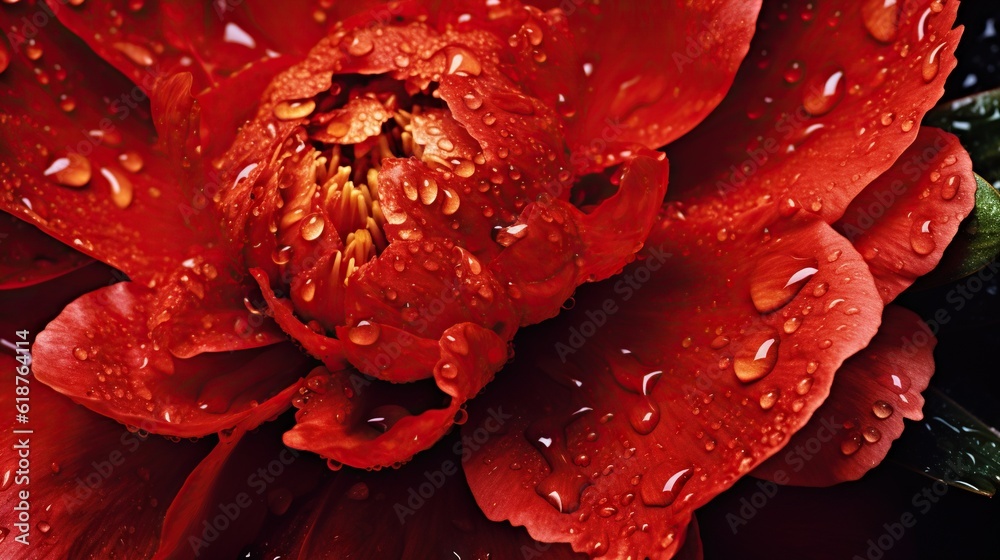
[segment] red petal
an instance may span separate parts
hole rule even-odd
[[[760,5],[760,1],[723,1],[708,3],[649,2],[641,5],[549,1],[540,3],[545,7],[560,7],[566,15],[560,23],[570,26],[569,48],[562,47],[547,34],[539,45],[532,44],[542,38],[542,33],[517,33],[511,40],[520,39],[523,51],[537,61],[537,51],[549,55],[529,82],[533,92],[553,106],[561,106],[573,152],[590,156],[600,156],[616,152],[612,145],[630,144],[654,148],[667,144],[694,128],[722,101],[748,51]],[[564,94],[565,103],[556,104],[559,94]]]
[[[148,558],[155,549],[163,516],[169,502],[181,486],[185,475],[209,450],[203,443],[171,443],[161,438],[132,432],[75,404],[28,376],[29,383],[18,387],[30,387],[31,410],[27,424],[15,424],[13,412],[6,416],[3,423],[4,472],[0,475],[4,492],[0,493],[0,533],[6,541],[4,557],[9,559],[56,560],[67,558]],[[0,401],[5,409],[13,410],[15,406],[15,368],[20,365],[7,355],[0,355],[0,365],[4,372]],[[18,525],[20,493],[29,493],[28,547],[13,541],[24,532]],[[31,461],[29,472],[18,474],[15,457],[24,448]],[[32,430],[27,434],[14,433],[22,429]],[[23,441],[28,441],[27,447],[19,447]]]
[[[127,0],[85,2],[78,6],[52,2],[51,8],[60,22],[86,42],[95,52],[149,93],[157,78],[179,72],[192,72],[195,78],[195,91],[199,91],[237,71],[245,65],[267,58],[268,51],[282,53],[285,45],[276,45],[247,26],[246,10],[239,3],[219,2],[206,3],[186,0],[166,2],[131,2]],[[311,26],[321,27],[310,19],[302,28],[305,35]]]
[[[436,392],[434,397],[427,398],[412,386],[403,387],[398,391],[381,382],[374,384],[349,370],[330,372],[323,367],[313,371],[306,385],[311,388],[320,387],[297,402],[301,409],[296,415],[297,425],[283,436],[285,443],[291,447],[313,451],[336,462],[356,467],[382,467],[408,461],[414,454],[431,446],[448,432],[456,421],[461,422],[464,415],[463,405],[487,384],[508,358],[506,342],[493,332],[471,323],[461,323],[445,330],[440,340],[440,356],[433,370],[434,381],[443,396]],[[443,398],[447,401],[444,408],[427,408],[426,404]],[[414,414],[413,406],[416,401],[424,411]]]
[[[953,55],[962,30],[952,30],[958,3],[927,0],[883,4],[880,0],[867,1],[864,9],[843,9],[840,5],[799,2],[769,4],[762,13],[747,62],[742,68],[726,101],[692,134],[668,150],[671,159],[689,164],[673,174],[671,196],[682,200],[693,192],[728,208],[752,208],[768,195],[773,200],[792,198],[831,223],[841,216],[853,198],[888,168],[916,138],[922,117],[942,97],[945,78],[957,64]],[[898,16],[898,27],[885,23]]]
[[[866,266],[850,244],[819,219],[804,212],[778,218],[773,204],[742,215],[719,215],[706,208],[672,209],[651,236],[643,260],[630,266],[618,280],[579,292],[574,310],[525,334],[518,347],[518,361],[475,402],[478,419],[489,408],[509,413],[509,432],[485,442],[464,466],[472,488],[487,517],[526,526],[535,539],[572,543],[576,550],[619,557],[670,556],[679,546],[692,512],[780,448],[823,401],[842,361],[866,345],[877,330],[882,304]]]
[[[452,438],[415,459],[413,463],[401,468],[374,472],[345,469],[335,474],[304,504],[267,526],[254,547],[248,549],[254,557],[323,560],[347,558],[370,560],[386,559],[417,560],[444,558],[472,558],[565,560],[585,558],[564,545],[541,543],[530,538],[524,530],[489,521],[479,511],[460,472],[463,459],[461,443]]]
[[[22,288],[0,291],[0,309],[4,310],[0,318],[0,339],[9,340],[16,331],[27,329],[32,333],[32,338],[62,311],[64,307],[83,294],[121,280],[121,273],[93,260],[89,265],[41,283]]]
[[[150,322],[155,316],[157,293],[128,282],[116,284],[88,294],[71,303],[38,337],[34,346],[35,372],[39,380],[99,413],[129,425],[144,425],[151,432],[182,437],[199,436],[230,428],[245,418],[255,406],[295,382],[305,370],[306,358],[292,344],[282,344],[256,349],[227,353],[202,353],[186,359],[175,356],[152,339]]]
[[[450,242],[428,240],[421,242],[396,241],[351,278],[345,297],[348,324],[355,325],[362,320],[402,328],[423,337],[437,338],[449,327],[458,323],[471,322],[494,331],[506,340],[510,338],[517,326],[515,312],[501,284],[472,253]]]
[[[211,453],[192,470],[168,509],[163,525],[160,545],[153,559],[235,558],[262,528],[271,515],[281,515],[289,508],[293,500],[313,491],[325,469],[321,463],[281,444],[280,427],[271,424],[254,432],[249,431],[289,407],[291,395],[298,389],[292,387],[259,406],[240,426],[237,431],[222,439]]]
[[[270,311],[274,319],[282,329],[314,357],[322,361],[330,370],[337,370],[347,365],[343,353],[343,344],[340,340],[322,335],[311,329],[300,321],[294,314],[291,302],[285,298],[278,298],[270,286],[265,273],[261,270],[254,268],[249,271],[258,283],[262,292],[266,306]]]
[[[0,207],[74,248],[118,268],[137,281],[148,282],[169,271],[197,248],[218,240],[218,224],[202,206],[193,210],[192,193],[181,187],[188,184],[180,164],[151,149],[154,132],[145,94],[92,54],[53,19],[32,40],[14,45],[17,54],[3,74],[0,99],[0,148],[6,162],[2,170],[4,196],[0,198]],[[7,5],[0,13],[0,22],[7,28],[22,29],[33,13],[28,5]],[[191,116],[183,113],[178,120]]]
[[[807,425],[792,437],[787,447],[788,451],[777,455],[756,469],[752,474],[784,484],[807,486],[828,486],[844,481],[857,480],[883,460],[893,442],[901,435],[904,428],[903,419],[921,420],[924,400],[921,393],[927,386],[934,371],[933,349],[937,341],[919,316],[901,307],[891,306],[886,308],[882,326],[868,347],[846,362],[837,373],[829,396]]]
[[[642,246],[657,217],[657,210],[667,188],[668,163],[660,153],[658,158],[640,154],[627,161],[623,168],[618,192],[586,214],[568,203],[544,196],[526,207],[517,223],[500,232],[496,240],[506,247],[488,266],[517,305],[522,325],[533,324],[556,315],[560,307],[580,284],[606,279],[623,268]]]
[[[0,264],[0,290],[7,290],[29,286],[44,282],[78,269],[90,263],[90,259],[40,231],[35,227],[9,215],[0,213],[0,241],[5,247],[5,259]]]
[[[890,302],[911,285],[916,278],[933,270],[964,219],[975,205],[975,179],[970,158],[955,136],[937,129],[923,127],[917,139],[886,173],[880,176],[853,200],[842,218],[835,224],[835,228],[847,237],[868,262],[884,301]]]

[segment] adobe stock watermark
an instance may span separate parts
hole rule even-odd
[[[950,490],[950,483],[955,481],[971,470],[972,460],[968,464],[963,457],[956,454],[953,460],[947,462],[948,469],[944,475],[944,480],[937,480],[912,495],[910,502],[911,508],[901,513],[899,517],[883,524],[883,532],[875,537],[868,539],[866,543],[867,547],[864,551],[854,555],[851,560],[880,560],[902,540],[909,530],[918,524],[920,517],[930,512]]]
[[[239,520],[245,510],[254,504],[254,496],[261,497],[286,471],[300,456],[300,451],[284,447],[275,458],[249,475],[246,480],[246,489],[234,494],[232,498],[218,503],[215,509],[209,513],[209,518],[202,521],[201,534],[188,536],[188,543],[195,556],[199,557],[229,529]]]
[[[756,480],[757,489],[748,497],[740,497],[740,508],[735,512],[727,513],[725,517],[733,536],[737,534],[740,529],[748,524],[777,494],[781,486],[790,483],[789,472],[798,473],[804,469],[842,429],[842,425],[836,423],[833,416],[819,418],[820,425],[812,436],[805,441],[785,451],[782,457],[787,469],[779,469],[773,472],[772,480]]]
[[[664,251],[662,246],[650,248],[647,257],[640,266],[619,275],[613,287],[613,292],[619,297],[609,297],[604,300],[599,307],[584,311],[585,318],[578,324],[570,328],[569,335],[565,342],[560,341],[555,344],[555,349],[562,363],[566,363],[570,355],[574,354],[584,346],[587,340],[595,336],[611,317],[620,311],[619,302],[629,301],[635,294],[639,290],[652,279],[654,275],[672,255]]]
[[[946,293],[945,300],[951,307],[941,307],[936,310],[932,317],[920,322],[919,329],[908,335],[900,336],[901,351],[904,355],[911,357],[934,340],[942,325],[949,323],[952,319],[952,313],[960,311],[964,308],[987,287],[991,280],[995,278],[1000,267],[1000,262],[992,261],[983,268],[959,282],[957,286]]]
[[[408,518],[416,514],[447,482],[450,478],[460,472],[462,464],[468,461],[472,456],[476,452],[498,432],[513,415],[502,412],[502,407],[488,409],[488,417],[483,421],[482,425],[473,431],[471,435],[463,435],[461,439],[453,445],[452,452],[458,460],[448,459],[444,460],[437,469],[424,471],[422,482],[415,486],[410,487],[405,501],[398,501],[392,506],[401,526],[405,524]]]
[[[853,243],[861,235],[875,225],[880,218],[913,187],[917,185],[924,173],[931,168],[934,161],[948,145],[943,136],[938,136],[933,145],[926,147],[923,151],[897,163],[901,165],[900,169],[905,176],[907,180],[895,179],[888,185],[874,192],[875,200],[866,206],[858,208],[850,215],[845,215],[841,221],[843,225],[842,230],[844,236]]]

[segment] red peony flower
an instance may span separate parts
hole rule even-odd
[[[3,481],[3,494],[3,525],[11,558],[439,558],[702,557],[693,512],[747,474],[784,484],[823,486],[858,478],[881,461],[909,418],[920,418],[935,342],[913,313],[889,304],[918,277],[932,270],[973,204],[974,180],[968,155],[952,135],[917,124],[941,96],[961,31],[953,28],[957,2],[919,0],[845,6],[717,0],[611,6],[575,0],[527,6],[511,1],[423,3],[50,1],[14,1],[0,10],[6,37],[0,57],[2,161],[5,256],[0,275],[9,312],[1,337],[23,364],[30,344],[32,374],[5,354],[4,409],[25,404],[24,420],[5,415],[4,445],[30,449],[30,483],[11,455]]]

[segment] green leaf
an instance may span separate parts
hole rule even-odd
[[[988,426],[938,390],[931,388],[924,392],[926,402],[923,411],[925,419],[915,424],[908,424],[901,438],[893,444],[889,458],[903,466],[936,480],[942,481],[957,488],[992,497],[1000,486],[1000,432]]]
[[[924,289],[948,283],[968,276],[978,271],[994,260],[1000,253],[1000,192],[981,177],[976,175],[977,185],[974,210],[962,223],[955,237],[943,255],[940,264],[930,273],[921,278],[916,284],[915,289]]]
[[[976,170],[995,185],[1000,186],[1000,89],[980,93],[940,105],[926,115],[923,124],[941,128],[958,136],[962,144],[970,154]]]

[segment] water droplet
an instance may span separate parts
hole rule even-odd
[[[934,48],[924,61],[922,67],[921,73],[924,81],[929,82],[933,81],[938,76],[940,65],[940,57],[938,56],[940,52],[946,45],[946,43],[942,43],[935,48]]]
[[[815,297],[821,297],[827,293],[829,289],[829,284],[825,282],[822,282],[816,286],[813,290],[812,295]]]
[[[272,253],[272,260],[275,264],[282,265],[286,264],[290,262],[293,250],[291,246],[278,246]]]
[[[488,126],[492,126],[497,120],[495,116],[492,113],[488,112],[483,115],[482,119],[483,123]]]
[[[794,59],[787,66],[784,73],[784,79],[787,83],[792,84],[798,83],[803,78],[803,63]]]
[[[908,132],[913,129],[914,125],[914,121],[911,119],[909,119],[901,123],[900,127],[903,132]]]
[[[957,175],[948,178],[945,183],[941,188],[941,197],[945,200],[950,200],[955,197],[961,184],[961,177]]]
[[[308,99],[309,100],[291,101],[283,101],[275,105],[273,109],[273,113],[275,117],[281,120],[294,120],[304,118],[308,116],[315,110],[316,104],[314,100]]]
[[[46,176],[51,176],[54,181],[64,186],[77,188],[82,187],[90,181],[92,172],[89,160],[83,156],[72,152],[63,157],[55,159],[43,173]]]
[[[804,395],[809,392],[813,384],[813,379],[810,377],[805,377],[798,382],[795,387],[796,393],[800,395]]]
[[[760,407],[764,410],[768,410],[774,407],[778,400],[780,393],[776,390],[771,390],[761,394],[759,401]]]
[[[348,335],[349,340],[353,343],[360,346],[368,346],[374,344],[380,336],[380,328],[377,324],[373,324],[367,321],[362,321],[350,329]]]
[[[434,179],[430,178],[424,180],[418,187],[418,192],[421,202],[426,205],[432,204],[437,198],[439,190],[437,183]]]
[[[461,201],[458,194],[450,189],[447,188],[442,191],[445,196],[442,206],[442,213],[445,215],[452,215],[459,209]]]
[[[821,116],[830,112],[843,96],[846,89],[843,70],[837,69],[832,69],[813,78],[806,89],[803,98],[803,104],[806,110],[813,116]]]
[[[936,248],[936,244],[931,229],[931,220],[915,220],[911,226],[910,235],[910,244],[913,251],[920,255],[927,255],[933,252]]]
[[[895,0],[865,0],[861,7],[864,25],[873,38],[882,43],[892,43],[898,35],[900,8]]]
[[[798,317],[791,317],[785,321],[783,325],[783,329],[786,334],[793,334],[798,329],[801,324],[801,319]]]
[[[779,341],[777,334],[772,331],[763,331],[748,336],[741,343],[741,348],[736,354],[734,360],[734,371],[741,382],[748,383],[761,379],[773,370],[777,362],[778,357]]]
[[[468,109],[473,110],[478,110],[483,104],[483,99],[475,93],[470,92],[463,96],[463,102]]]
[[[891,112],[884,112],[881,117],[880,121],[883,126],[887,126],[891,125],[894,119],[894,114]]]
[[[90,355],[86,349],[79,347],[73,348],[73,354],[77,359],[81,361],[86,361]]]
[[[750,278],[750,294],[755,308],[762,313],[770,313],[788,304],[798,293],[806,283],[808,279],[818,272],[816,259],[796,259],[780,254],[772,254],[761,259],[757,264]]]
[[[841,452],[845,455],[848,456],[852,455],[860,449],[862,445],[862,438],[861,434],[857,432],[853,432],[846,437],[841,441],[840,448]]]
[[[881,419],[885,419],[891,416],[894,411],[892,406],[888,402],[881,400],[877,400],[873,405],[872,411],[875,416]]]
[[[710,344],[711,348],[715,349],[719,349],[723,348],[729,344],[730,340],[728,337],[720,335],[714,339]]]
[[[358,57],[366,55],[372,52],[374,48],[374,43],[367,33],[359,32],[352,37],[346,48],[347,52],[352,56]]]
[[[666,507],[672,504],[680,494],[684,486],[694,473],[694,468],[686,468],[678,470],[664,463],[653,468],[643,477],[639,491],[642,502],[649,507]]]
[[[130,205],[133,199],[133,189],[131,181],[124,175],[112,169],[102,167],[99,172],[105,179],[110,187],[112,200],[117,207],[124,209]]]
[[[482,68],[481,64],[477,57],[471,52],[463,47],[455,46],[451,46],[446,49],[446,57],[448,61],[447,74],[455,74],[461,76],[476,76],[480,75]]]
[[[117,42],[112,46],[123,54],[134,63],[143,67],[148,67],[153,65],[155,61],[153,55],[146,47],[132,43],[126,42]]]
[[[467,160],[461,160],[458,164],[453,171],[456,175],[463,178],[467,178],[472,176],[475,172],[475,165],[471,161]]]
[[[302,220],[300,227],[300,234],[304,240],[311,241],[320,237],[325,228],[325,221],[322,215],[318,213],[313,213]]]
[[[128,151],[119,155],[118,158],[120,164],[123,168],[131,173],[137,173],[143,169],[144,162],[140,154],[134,151]]]
[[[52,529],[51,524],[45,521],[39,521],[36,526],[39,531],[44,534],[48,534]]]
[[[873,427],[867,427],[863,432],[863,436],[866,441],[870,443],[875,443],[881,439],[881,432],[877,428]]]

